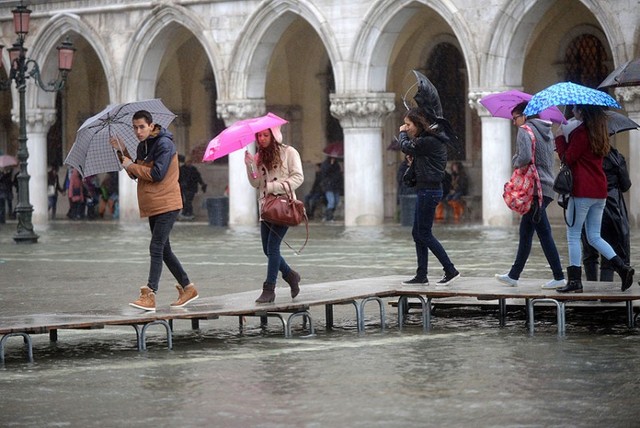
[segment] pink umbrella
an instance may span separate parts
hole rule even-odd
[[[203,157],[203,161],[212,161],[227,155],[230,153],[243,148],[255,141],[255,134],[261,131],[271,128],[275,128],[289,122],[272,113],[268,113],[264,116],[237,121],[232,125],[228,127],[211,140],[207,146]]]
[[[495,117],[512,119],[511,111],[522,102],[531,100],[532,95],[516,90],[510,90],[502,92],[488,95],[480,99],[480,103]],[[548,120],[557,123],[566,123],[566,119],[560,110],[556,106],[552,106],[538,113],[541,119]]]
[[[344,149],[343,142],[339,141],[341,142],[334,142],[329,144],[323,149],[323,153],[330,157],[338,158],[342,158],[344,155]]]

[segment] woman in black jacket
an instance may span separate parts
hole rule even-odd
[[[401,283],[405,285],[428,285],[428,255],[429,249],[434,254],[444,268],[444,276],[436,285],[447,285],[460,276],[441,244],[433,234],[432,229],[436,207],[443,197],[442,182],[445,172],[447,160],[447,143],[449,139],[446,134],[435,125],[431,125],[420,109],[412,108],[406,113],[399,137],[402,152],[413,157],[413,165],[416,181],[417,198],[414,222],[412,234],[416,247],[417,261],[418,265],[415,277]]]

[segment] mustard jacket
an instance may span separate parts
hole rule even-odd
[[[148,217],[182,209],[182,199],[179,184],[179,165],[177,153],[172,134],[166,130],[157,125],[152,135],[144,141],[140,142],[137,148],[137,155],[135,163],[128,166],[127,171],[129,176],[138,179],[137,192],[140,217]]]

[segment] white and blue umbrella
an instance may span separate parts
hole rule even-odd
[[[606,107],[621,108],[614,98],[602,91],[570,82],[561,82],[550,86],[537,93],[532,97],[523,113],[528,116],[536,114],[552,106],[565,105],[594,105]]]

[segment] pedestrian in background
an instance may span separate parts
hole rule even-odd
[[[256,139],[258,150],[254,157],[249,151],[245,151],[245,161],[248,179],[251,185],[258,189],[260,210],[264,199],[269,194],[281,194],[292,193],[295,199],[295,191],[304,181],[302,165],[299,153],[294,147],[282,144],[282,135],[279,126],[256,133]],[[288,225],[279,225],[260,219],[260,228],[263,252],[267,257],[267,273],[262,292],[255,303],[269,303],[275,301],[275,290],[278,272],[282,273],[282,278],[289,284],[291,291],[291,297],[295,298],[299,292],[300,275],[290,267],[281,255],[280,248],[283,239],[288,230]],[[255,178],[252,171],[257,171]]]
[[[343,190],[343,179],[342,168],[337,158],[328,155],[321,165],[321,177],[322,177],[320,185],[326,199],[327,204],[325,210],[324,221],[334,221],[334,212],[340,200],[340,195]]]
[[[198,191],[199,186],[203,193],[206,193],[207,185],[203,180],[199,170],[193,164],[191,158],[186,158],[183,164],[179,169],[179,180],[183,204],[182,212],[179,218],[183,220],[194,220],[193,201]]]
[[[625,159],[615,148],[611,147],[609,152],[603,161],[603,167],[607,180],[607,197],[602,219],[601,230],[601,235],[604,240],[611,245],[617,255],[621,257],[625,264],[630,264],[630,230],[626,205],[623,193],[628,191],[631,186],[631,182]],[[599,254],[588,242],[584,228],[581,235],[583,250],[583,262],[586,279],[590,281],[598,281],[598,260],[600,257],[600,281],[613,282],[614,268],[609,260]]]
[[[152,116],[148,111],[142,110],[134,114],[132,120],[134,132],[139,142],[137,149],[136,161],[134,163],[127,151],[118,151],[124,144],[113,137],[110,144],[116,149],[123,167],[131,178],[137,180],[137,190],[138,202],[141,218],[148,217],[149,224],[152,236],[149,248],[150,254],[150,264],[147,285],[140,288],[140,297],[130,304],[131,306],[148,311],[156,311],[156,296],[164,262],[177,281],[178,299],[170,305],[174,308],[182,307],[198,298],[198,293],[170,246],[170,233],[182,207],[182,200],[178,181],[179,175],[178,157],[172,134],[158,124],[154,124]]]
[[[48,211],[50,221],[56,219],[58,193],[64,193],[64,189],[62,187],[59,182],[59,168],[55,165],[49,166],[47,181]]]

